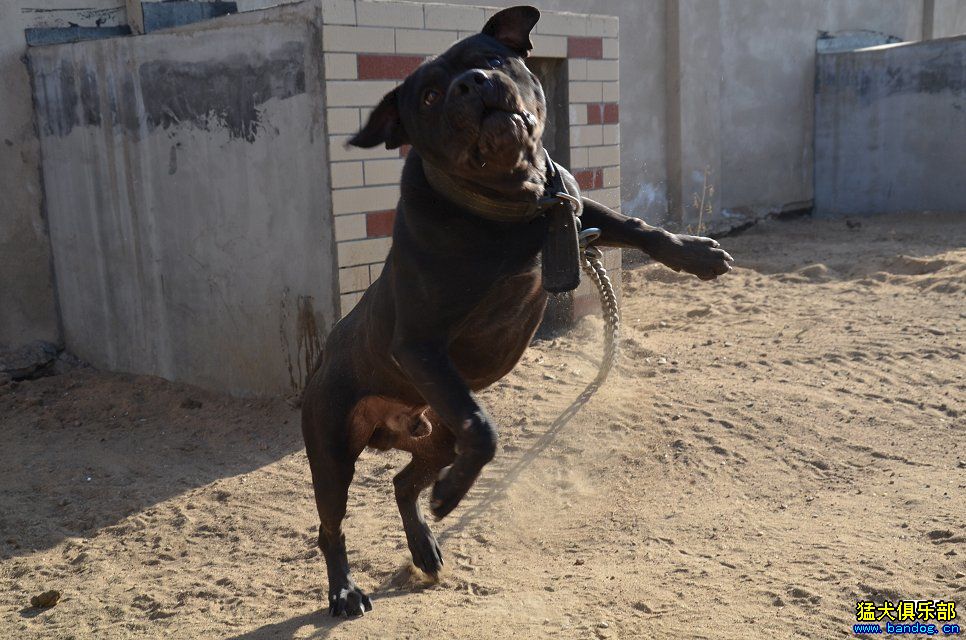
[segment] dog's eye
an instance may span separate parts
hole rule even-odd
[[[491,68],[498,68],[504,65],[504,59],[498,56],[488,57],[487,62]]]
[[[427,89],[423,94],[423,101],[424,105],[429,106],[433,104],[438,100],[441,95],[440,91],[433,89]]]

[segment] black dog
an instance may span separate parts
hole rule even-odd
[[[304,395],[302,424],[320,519],[319,544],[327,564],[331,614],[361,615],[372,603],[350,577],[342,524],[356,459],[366,446],[411,451],[413,459],[394,479],[395,494],[414,564],[427,574],[436,575],[442,566],[441,552],[417,505],[417,497],[435,480],[430,508],[438,519],[452,512],[496,451],[497,429],[473,394],[503,377],[516,365],[542,319],[548,295],[541,285],[540,253],[548,234],[549,220],[536,205],[544,195],[552,168],[540,143],[547,111],[542,87],[523,61],[532,47],[528,35],[541,15],[534,7],[514,7],[493,15],[480,33],[457,43],[442,55],[423,64],[397,88],[385,96],[351,144],[362,147],[413,145],[405,163],[391,250],[381,274],[354,309],[333,330]],[[582,226],[600,228],[599,244],[640,249],[668,266],[709,280],[730,270],[731,257],[709,238],[675,235],[619,214],[591,200],[582,199]],[[567,192],[579,193],[571,175],[560,170]]]

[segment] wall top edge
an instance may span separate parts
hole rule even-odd
[[[414,0],[344,0],[348,2],[354,2],[358,4],[407,5],[414,5],[460,9],[481,9],[485,11],[487,18],[506,7],[501,7],[489,5],[471,5],[440,2],[421,2]],[[583,13],[555,10],[549,10],[536,7],[540,12],[542,16],[557,16],[599,18],[618,20],[617,16],[607,14]],[[520,4],[527,4],[523,0]],[[321,0],[324,5],[326,0]]]
[[[872,55],[902,49],[909,49],[944,48],[956,43],[961,42],[966,43],[966,34],[934,39],[897,42],[840,51],[821,52],[821,57],[833,56],[856,55]]]

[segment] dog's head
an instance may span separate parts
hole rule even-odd
[[[545,163],[540,142],[546,117],[545,97],[540,83],[523,62],[532,48],[529,35],[541,15],[534,7],[520,6],[503,10],[493,16],[478,34],[458,42],[442,54],[422,64],[400,86],[388,93],[374,109],[365,125],[349,142],[353,145],[367,148],[382,144],[391,149],[410,143],[421,158],[443,171],[478,184],[495,185],[528,184],[531,191],[540,192]]]

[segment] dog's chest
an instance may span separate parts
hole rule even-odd
[[[460,324],[450,348],[450,355],[460,372],[472,388],[480,389],[498,380],[508,373],[518,361],[529,344],[542,319],[547,300],[547,293],[542,288],[540,270],[532,270],[499,280]]]

